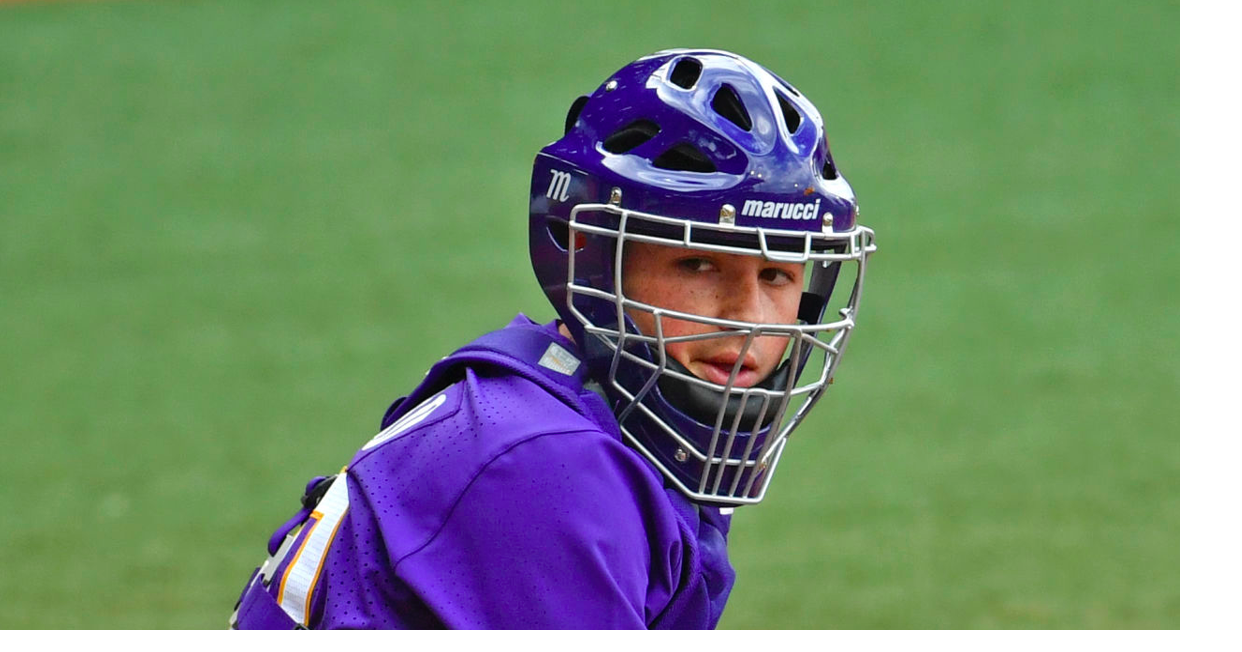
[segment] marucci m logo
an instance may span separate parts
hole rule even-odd
[[[781,219],[808,220],[817,218],[819,214],[820,199],[816,199],[815,203],[779,202],[752,200],[745,200],[741,213],[742,216],[761,217],[768,217]]]
[[[551,169],[552,178],[545,196],[563,203],[568,199],[569,186],[571,179],[571,175],[567,172]]]

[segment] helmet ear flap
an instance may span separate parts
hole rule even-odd
[[[590,97],[583,95],[574,100],[567,114],[565,125],[565,134],[567,135],[572,129],[576,123],[581,112]]]

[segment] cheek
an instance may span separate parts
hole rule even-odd
[[[778,323],[791,324],[796,324],[803,293],[803,283],[799,281],[786,287],[781,288],[780,292],[774,297],[774,303],[777,314]]]
[[[660,321],[661,331],[666,338],[700,334],[714,331],[713,327],[703,324],[674,319],[664,316]],[[688,367],[695,357],[695,352],[713,345],[703,342],[674,342],[665,344],[665,352],[668,357]],[[639,301],[653,305],[690,312],[689,306],[662,306],[661,302],[651,300],[651,296],[666,296],[646,293],[652,289],[650,284],[643,282],[649,279],[642,279],[635,283],[627,285],[627,297]],[[627,313],[643,334],[654,337],[657,333],[655,316],[650,312],[638,310],[631,310]]]
[[[637,275],[624,281],[624,291],[627,298],[659,308],[694,314],[712,314],[711,307],[721,301],[722,288],[715,286],[710,278],[679,277],[670,274],[647,274]],[[665,319],[665,325],[667,330],[669,320]]]
[[[796,324],[802,295],[800,284],[791,289],[783,289],[769,295],[769,313],[765,316],[767,321],[778,324]],[[790,338],[785,336],[766,336],[756,338],[750,346],[755,355],[762,373],[767,374],[774,370],[786,353],[790,345]]]
[[[625,298],[660,308],[693,314],[713,315],[712,304],[720,302],[713,293],[717,288],[700,283],[687,282],[685,278],[675,278],[668,274],[636,273],[626,277],[623,282]],[[661,320],[663,334],[668,337],[698,334],[709,332],[715,329],[708,325],[679,320],[664,316]],[[628,313],[645,335],[656,336],[655,317],[651,312],[630,309]]]
[[[762,371],[766,373],[774,369],[783,357],[789,343],[789,338],[781,336],[757,337],[752,345]]]
[[[661,321],[662,333],[667,338],[706,333],[714,330],[711,326],[664,317]],[[665,343],[665,350],[668,356],[687,366],[694,357],[693,353],[697,350],[714,346],[709,342],[681,342]],[[655,317],[650,313],[643,311],[629,311],[629,315],[644,335],[655,336],[657,332],[655,325]]]

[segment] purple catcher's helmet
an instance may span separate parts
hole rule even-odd
[[[856,223],[858,209],[853,191],[833,162],[819,111],[791,85],[758,64],[732,53],[712,50],[666,50],[638,60],[619,70],[592,94],[572,103],[563,137],[542,149],[534,161],[530,203],[530,251],[539,283],[580,347],[591,373],[611,403],[627,442],[650,460],[670,482],[692,500],[719,505],[753,504],[762,500],[788,438],[829,385],[854,326],[867,258],[875,249],[873,231]],[[722,319],[644,303],[624,295],[625,246],[632,241],[806,265],[805,282],[796,324],[765,324]],[[718,337],[739,338],[743,346],[728,382],[719,384],[700,379],[666,353],[667,344]],[[745,388],[736,383],[744,354],[759,336],[787,338],[783,362],[766,380]],[[704,325],[702,334],[665,337],[663,323],[672,319]],[[649,314],[656,332],[642,333],[630,315]],[[837,285],[851,286],[848,292],[832,292]]]

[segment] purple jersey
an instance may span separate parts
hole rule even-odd
[[[383,628],[714,628],[734,581],[724,545],[730,519],[715,508],[695,505],[664,484],[659,473],[640,455],[623,443],[614,417],[601,397],[583,386],[586,371],[572,342],[558,334],[554,324],[541,326],[520,315],[506,328],[487,335],[435,365],[420,388],[391,407],[379,432],[331,482],[313,483],[315,499],[272,540],[273,555],[244,591],[235,619],[236,627]]]

